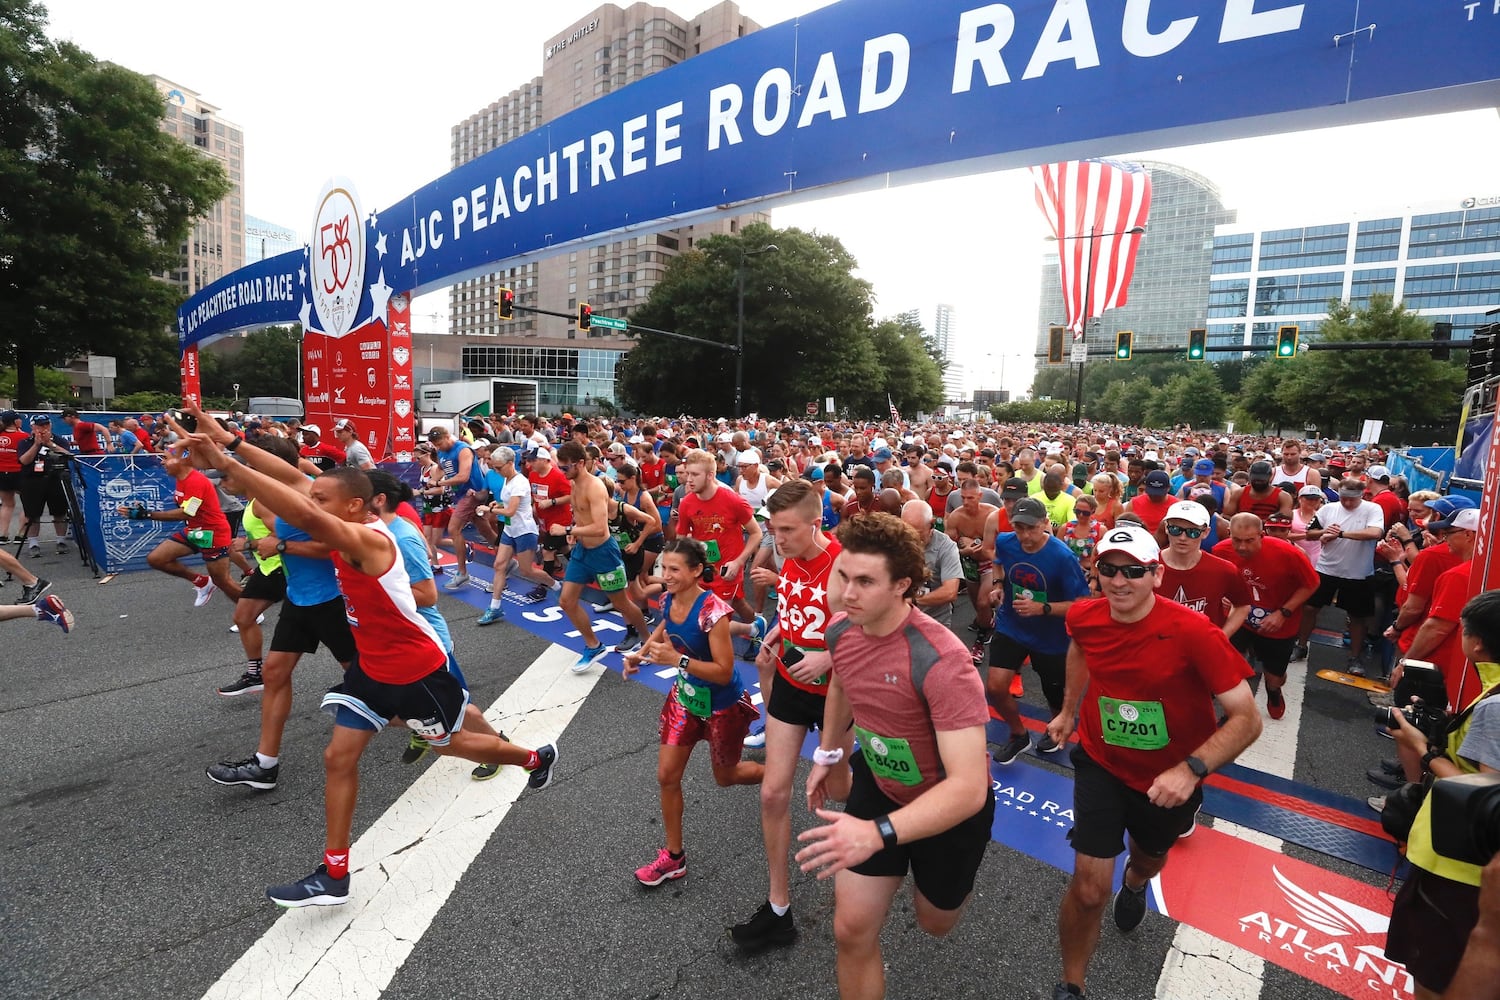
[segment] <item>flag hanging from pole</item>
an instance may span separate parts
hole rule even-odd
[[[1146,226],[1151,200],[1151,181],[1143,165],[1109,160],[1085,160],[1052,164],[1032,168],[1036,199],[1058,243],[1060,278],[1065,307],[1065,325],[1080,339],[1088,320],[1101,315],[1107,309],[1125,305],[1142,234],[1130,233],[1130,229]]]
[[[889,391],[888,393],[888,407],[892,421],[899,424],[901,419],[899,412],[893,401]]]

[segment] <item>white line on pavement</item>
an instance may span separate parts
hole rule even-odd
[[[1259,1000],[1262,992],[1265,961],[1260,957],[1186,925],[1179,924],[1155,991],[1156,998],[1201,997],[1205,1000]],[[1280,721],[1265,717],[1262,735],[1235,761],[1242,765],[1287,779],[1293,778],[1305,691],[1306,669],[1290,668],[1282,692],[1286,702],[1286,714]],[[1214,829],[1279,852],[1283,841],[1216,818]],[[1264,682],[1257,703],[1265,701]]]
[[[509,766],[488,782],[474,782],[467,776],[472,763],[445,757],[435,762],[352,846],[350,902],[334,907],[310,907],[285,913],[205,994],[205,1000],[283,1000],[338,997],[342,1000],[378,998],[432,922],[457,883],[526,787],[526,772]],[[553,644],[493,704],[485,715],[519,745],[533,748],[557,740],[604,672],[597,669],[576,676],[570,669],[578,654]],[[268,876],[295,876],[297,872],[268,872]]]

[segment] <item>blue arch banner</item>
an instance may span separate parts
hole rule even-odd
[[[984,4],[961,0],[845,0],[722,46],[600,98],[443,176],[366,218],[364,288],[355,325],[383,312],[392,289],[422,293],[506,266],[635,232],[736,213],[766,200],[820,196],[833,187],[909,182],[1070,158],[1500,103],[1500,15],[1489,2],[1394,0],[1295,3],[1288,0],[1021,0]],[[179,312],[179,337],[184,348],[247,326],[310,318],[309,259],[304,249],[249,265],[198,293]],[[570,48],[589,65],[600,49],[585,37]]]

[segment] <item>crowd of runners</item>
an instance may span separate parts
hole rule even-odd
[[[1392,714],[1396,756],[1371,765],[1370,780],[1387,786],[1500,768],[1500,666],[1500,604],[1469,583],[1479,512],[1467,498],[1410,491],[1379,450],[1295,440],[1132,429],[679,420],[651,422],[494,417],[430,431],[410,483],[372,464],[346,420],[335,427],[344,448],[323,445],[318,427],[214,419],[189,407],[196,431],[166,416],[153,440],[178,488],[170,506],[122,503],[122,517],[180,522],[149,562],[192,585],[197,606],[228,597],[247,665],[219,694],[261,696],[261,731],[254,754],[207,767],[219,784],[274,789],[296,662],[322,645],[346,668],[343,681],[322,699],[335,724],[325,756],[328,824],[324,858],[310,876],[268,889],[271,900],[288,907],[346,902],[358,760],[380,728],[402,726],[408,763],[430,751],[469,759],[481,781],[508,764],[527,769],[533,789],[551,782],[558,750],[513,745],[470,704],[438,591],[490,590],[478,628],[505,622],[508,584],[524,580],[528,601],[554,594],[585,642],[573,670],[595,670],[607,649],[591,628],[596,590],[629,627],[615,650],[628,677],[645,663],[678,671],[660,712],[658,779],[664,838],[634,878],[651,888],[688,874],[682,780],[694,746],[706,741],[717,784],[759,786],[767,900],[729,933],[747,953],[793,944],[790,865],[834,879],[838,988],[845,999],[885,995],[879,933],[908,872],[918,925],[938,936],[957,926],[991,838],[995,807],[989,764],[1012,765],[1023,753],[1070,754],[1075,769],[1074,874],[1060,906],[1058,1000],[1082,996],[1105,910],[1125,934],[1146,918],[1146,885],[1195,825],[1204,782],[1286,714],[1281,689],[1291,665],[1305,661],[1320,609],[1338,607],[1347,623],[1346,675],[1412,689],[1456,716],[1445,742]],[[1420,887],[1399,898],[1388,952],[1409,965],[1422,997],[1449,990],[1467,938],[1454,927],[1491,927],[1496,906],[1480,904],[1481,867],[1436,855],[1419,812],[1410,839]],[[1052,718],[1036,741],[1024,726],[1017,694],[1029,663]],[[488,588],[468,572],[481,551],[495,553]],[[818,737],[811,768],[799,786],[798,763],[808,734]],[[954,631],[957,601],[972,604],[971,635]],[[8,554],[0,567],[41,589]],[[0,413],[0,478],[7,450],[6,417]],[[281,603],[268,645],[260,623]],[[1115,858],[1128,850],[1124,878],[1114,882]],[[992,717],[1005,724],[1001,738],[986,739]]]

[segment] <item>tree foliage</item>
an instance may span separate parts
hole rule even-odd
[[[35,373],[34,391],[38,400],[60,405],[66,402],[71,402],[71,383],[66,373],[50,368],[44,368]],[[0,398],[17,399],[18,372],[13,368],[0,371]]]
[[[1044,400],[1034,399],[990,406],[990,411],[995,420],[1004,423],[1071,423],[1073,412],[1072,404],[1061,400]]]
[[[841,409],[858,416],[885,413],[887,392],[900,408],[912,410],[935,406],[942,397],[940,374],[926,351],[919,326],[889,320],[877,330],[872,320],[870,283],[854,277],[855,261],[836,237],[758,224],[745,227],[738,235],[705,238],[673,261],[645,304],[631,314],[631,323],[730,345],[736,341],[738,278],[743,273],[744,309],[744,411],[778,415],[804,412],[805,404],[832,395]],[[646,333],[616,369],[617,391],[624,406],[640,412],[726,414],[734,408],[735,355],[729,350]],[[777,252],[758,252],[774,244]]]
[[[205,393],[243,401],[252,396],[297,396],[298,374],[300,363],[299,339],[296,327],[272,326],[250,332],[245,337],[221,340],[200,353],[202,383]]]
[[[176,289],[152,276],[178,267],[179,249],[194,219],[204,214],[230,190],[221,165],[159,129],[163,101],[149,78],[97,59],[68,42],[50,42],[44,35],[45,9],[33,0],[0,0],[0,310],[8,320],[0,332],[0,360],[18,370],[17,398],[24,405],[36,401],[33,371],[90,352],[118,357],[122,372],[137,366],[151,336],[170,326],[178,300]]]

